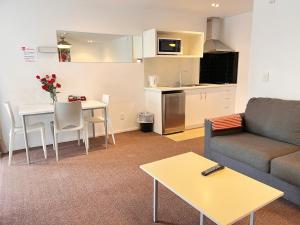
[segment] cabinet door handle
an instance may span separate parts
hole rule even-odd
[[[207,97],[207,93],[205,93],[205,101]]]

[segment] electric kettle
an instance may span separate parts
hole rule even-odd
[[[149,75],[148,78],[149,83],[149,87],[153,87],[151,88],[157,87],[157,79],[158,81],[157,76],[153,75]]]

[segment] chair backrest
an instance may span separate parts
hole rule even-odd
[[[102,102],[106,104],[108,107],[110,99],[110,95],[106,94],[103,94],[102,97]]]
[[[54,108],[54,121],[56,128],[56,129],[60,130],[75,127],[83,126],[83,119],[82,106],[80,101],[75,101],[77,102],[56,102]]]
[[[10,102],[4,102],[4,106],[8,114],[10,122],[11,128],[12,130],[15,126],[15,120],[13,112],[11,107]]]

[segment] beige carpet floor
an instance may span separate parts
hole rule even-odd
[[[106,151],[102,146],[102,139],[91,140],[92,149],[88,156],[84,155],[84,147],[79,147],[73,142],[60,145],[60,162],[56,164],[53,152],[49,145],[49,157],[47,161],[43,160],[42,151],[37,149],[31,151],[33,164],[28,167],[25,163],[25,156],[24,152],[15,153],[12,167],[7,167],[7,155],[0,160],[0,225],[148,225],[152,224],[152,179],[139,169],[139,165],[185,152],[192,151],[202,155],[203,145],[203,139],[199,138],[180,142],[176,142],[169,139],[152,133],[148,134],[137,132],[129,132],[117,135],[117,146],[110,146]],[[159,224],[170,225],[199,225],[199,215],[197,211],[160,185],[159,190]],[[256,215],[256,225],[300,225],[300,208],[284,200],[279,200],[258,211]],[[245,218],[235,225],[248,224],[249,219]],[[205,224],[211,225],[215,224],[206,219]]]

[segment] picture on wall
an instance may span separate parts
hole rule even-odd
[[[58,53],[59,58],[59,62],[71,62],[71,53],[70,49],[66,49],[58,48],[58,51],[59,55]]]

